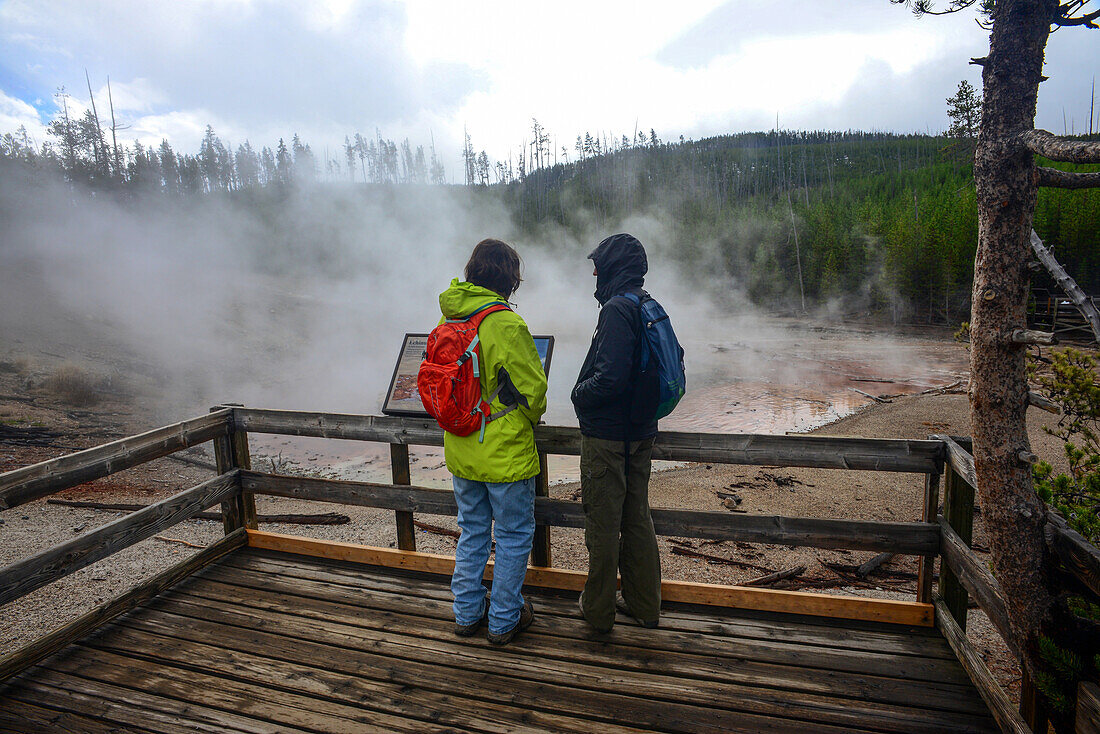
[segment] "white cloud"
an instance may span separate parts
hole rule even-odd
[[[25,128],[29,136],[39,144],[45,141],[45,127],[37,111],[34,107],[20,99],[10,96],[0,89],[0,133],[14,132],[21,127]]]
[[[456,171],[465,126],[476,147],[499,159],[518,152],[535,116],[548,128],[558,151],[584,132],[632,135],[636,124],[669,139],[772,127],[778,112],[781,126],[938,130],[945,125],[944,101],[960,78],[978,79],[967,59],[985,54],[986,38],[969,13],[920,20],[885,0],[788,0],[779,14],[773,0],[682,0],[678,2],[562,0],[551,6],[502,0],[479,2],[353,0],[295,3],[285,0],[209,0],[175,3],[10,0],[0,5],[0,88],[28,99],[47,96],[63,83],[74,93],[85,88],[84,67],[88,66],[99,98],[105,100],[104,79],[110,74],[116,114],[129,127],[124,136],[154,143],[167,136],[177,148],[193,151],[208,123],[227,141],[270,145],[297,132],[317,150],[338,150],[346,134],[382,135],[427,145],[432,135],[449,171]],[[1100,63],[1100,46],[1087,30],[1068,29],[1052,37],[1039,109],[1041,123],[1061,130],[1061,108],[1078,121],[1087,113],[1087,93],[1078,82]]]
[[[111,100],[116,112],[149,112],[170,102],[168,95],[154,85],[150,80],[143,78],[137,78],[128,82],[112,81],[109,86],[105,82],[95,94],[100,101]]]

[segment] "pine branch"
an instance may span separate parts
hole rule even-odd
[[[889,0],[895,4],[901,4],[910,8],[914,14],[919,17],[925,15],[946,15],[956,13],[974,5],[979,0],[949,0],[948,7],[942,10],[935,10],[933,0]]]
[[[1067,189],[1100,188],[1100,172],[1082,173],[1065,171],[1048,167],[1038,167],[1036,173],[1036,182],[1038,186]]]
[[[1041,155],[1052,160],[1076,163],[1100,163],[1100,142],[1071,140],[1057,136],[1045,130],[1035,129],[1023,132],[1020,138],[1025,147],[1034,153]]]
[[[1063,5],[1063,11],[1054,23],[1059,26],[1083,26],[1087,28],[1094,29],[1100,28],[1095,21],[1100,17],[1100,10],[1089,13],[1081,16],[1073,17],[1069,15],[1077,9],[1065,10]]]

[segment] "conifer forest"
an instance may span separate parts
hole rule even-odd
[[[248,236],[268,239],[268,253],[280,242],[324,239],[326,228],[288,219],[286,201],[298,197],[324,198],[337,192],[386,199],[415,195],[430,187],[443,187],[473,207],[491,202],[512,218],[506,229],[528,246],[538,246],[549,229],[619,231],[635,217],[659,217],[672,235],[666,247],[689,275],[733,284],[755,304],[782,314],[826,309],[834,315],[871,315],[893,323],[957,324],[967,319],[978,227],[971,163],[977,127],[974,91],[964,81],[946,106],[951,127],[941,135],[843,131],[771,131],[663,141],[655,131],[580,136],[566,147],[534,119],[527,141],[505,161],[493,161],[466,138],[459,172],[446,170],[439,150],[381,136],[348,135],[341,150],[321,156],[297,135],[257,150],[250,142],[226,143],[209,126],[197,153],[177,151],[167,139],[155,147],[120,141],[119,132],[91,111],[71,117],[63,97],[45,142],[36,143],[22,130],[0,136],[0,175],[23,185],[64,180],[74,197],[109,196],[131,207],[196,206],[212,201],[254,213],[259,228]],[[1044,189],[1040,193],[1034,228],[1087,293],[1100,294],[1100,190]],[[1041,161],[1042,165],[1080,171],[1090,167]]]

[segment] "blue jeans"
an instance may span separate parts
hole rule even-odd
[[[506,632],[518,623],[524,602],[521,591],[534,535],[534,478],[510,483],[489,483],[453,477],[454,492],[458,508],[458,521],[461,531],[456,550],[456,559],[451,588],[455,598],[453,608],[457,625],[468,625],[477,622],[484,615],[486,591],[482,581],[491,546],[491,530],[494,519],[496,547],[488,630],[495,634]]]

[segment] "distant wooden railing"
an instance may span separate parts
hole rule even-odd
[[[178,579],[246,542],[244,530],[257,528],[254,496],[260,494],[332,502],[394,510],[400,551],[415,551],[413,513],[457,515],[453,492],[412,486],[408,445],[441,446],[443,434],[434,421],[391,417],[257,409],[219,405],[208,415],[0,475],[0,511],[209,440],[213,441],[218,475],[209,481],[0,570],[0,605],[144,539],[219,502],[227,539],[16,653],[0,659],[0,681],[120,613],[139,604]],[[967,440],[939,435],[919,440],[660,432],[652,455],[657,459],[768,466],[788,466],[917,473],[926,475],[922,522],[886,522],[754,515],[653,508],[654,529],[661,535],[909,554],[922,558],[917,600],[936,605],[936,622],[971,675],[1004,732],[1029,730],[965,638],[966,610],[971,595],[1011,646],[1013,642],[1000,586],[970,548],[976,479]],[[251,471],[247,436],[250,432],[382,442],[391,445],[391,484],[297,477]],[[584,527],[580,503],[547,497],[546,455],[579,455],[581,438],[576,428],[537,426],[536,435],[541,467],[535,506],[537,533],[531,564],[551,572],[550,527]],[[1100,553],[1053,514],[1048,525],[1049,540],[1072,577],[1093,593],[1100,591]],[[942,565],[938,595],[931,592],[935,558]],[[944,516],[936,514],[942,485]]]

